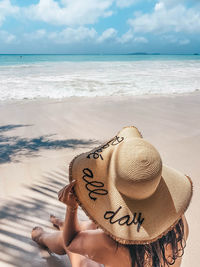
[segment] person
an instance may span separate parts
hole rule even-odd
[[[184,214],[189,205],[192,195],[192,180],[187,176],[163,164],[157,149],[144,139],[136,127],[132,126],[123,128],[116,136],[101,146],[74,158],[71,163],[69,169],[70,184],[64,187],[58,194],[58,199],[67,205],[65,220],[63,221],[54,216],[49,217],[51,221],[60,231],[53,233],[47,233],[40,226],[32,229],[32,239],[42,246],[57,254],[68,254],[73,267],[99,267],[103,265],[107,267],[145,267],[149,266],[158,267],[172,265],[176,267],[180,266],[188,234],[188,225]],[[84,222],[79,222],[77,214],[79,204],[91,220]]]

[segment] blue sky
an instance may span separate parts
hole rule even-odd
[[[156,53],[200,53],[200,0],[147,0],[143,1],[135,0],[28,0],[0,0],[0,54],[5,53],[120,53],[143,52]]]

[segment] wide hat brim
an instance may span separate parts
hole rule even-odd
[[[113,157],[112,157],[114,150],[124,142],[133,137],[142,138],[142,136],[135,126],[123,128],[116,136],[106,143],[99,147],[89,152],[81,154],[73,159],[70,165],[69,171],[70,181],[77,180],[75,187],[75,192],[78,202],[86,213],[93,221],[116,241],[123,244],[143,244],[150,243],[165,235],[168,231],[172,229],[184,213],[189,205],[192,195],[192,182],[189,177],[176,170],[163,164],[162,170],[161,179],[155,192],[149,197],[141,200],[128,198],[119,192],[113,182],[113,173],[111,169]]]

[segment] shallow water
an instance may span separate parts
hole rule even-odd
[[[0,55],[0,100],[21,99],[46,98],[59,98],[75,96],[101,96],[124,95],[165,94],[182,93],[193,92],[200,89],[200,56],[154,55],[20,55]]]

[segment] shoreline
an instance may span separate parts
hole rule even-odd
[[[43,97],[33,98],[13,99],[0,100],[0,105],[11,104],[33,103],[37,102],[42,103],[48,102],[52,103],[57,102],[59,103],[64,102],[71,100],[84,100],[88,99],[103,100],[110,98],[121,100],[128,98],[135,99],[159,98],[173,98],[178,97],[195,96],[199,96],[200,94],[200,88],[195,90],[191,92],[171,93],[162,93],[164,94],[157,93],[147,94],[149,93],[138,95],[134,95],[130,94],[124,95],[115,96],[117,95],[99,96],[73,96],[58,98]]]

